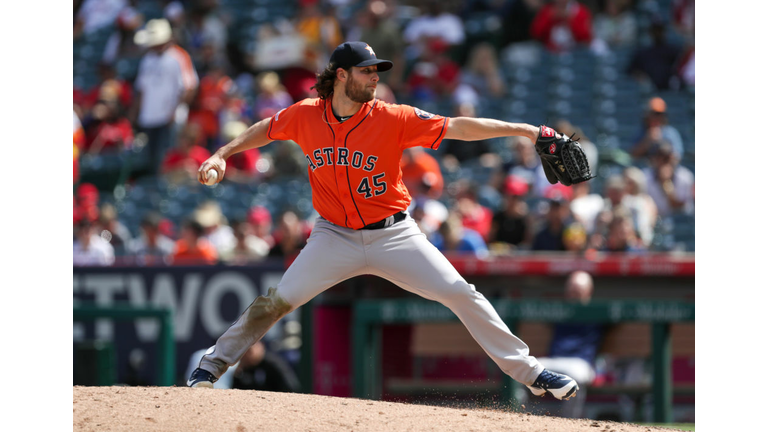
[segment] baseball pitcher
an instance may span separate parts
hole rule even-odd
[[[325,70],[317,76],[316,89],[319,97],[306,99],[256,123],[205,161],[199,169],[199,181],[205,184],[210,168],[218,172],[218,182],[225,176],[227,158],[234,154],[278,140],[292,140],[298,144],[306,157],[314,207],[320,215],[305,246],[276,287],[269,288],[266,296],[259,296],[208,351],[187,382],[190,387],[209,387],[281,318],[330,287],[349,278],[365,274],[376,275],[422,297],[439,302],[455,313],[481,347],[507,375],[529,387],[535,395],[542,396],[548,392],[558,399],[567,399],[575,395],[578,385],[572,378],[546,370],[529,352],[528,346],[511,332],[485,297],[461,276],[450,263],[427,239],[406,211],[412,198],[401,180],[400,161],[404,149],[416,146],[437,149],[443,139],[472,141],[509,136],[525,136],[535,143],[549,181],[571,184],[592,178],[579,144],[545,126],[509,123],[492,119],[438,116],[407,105],[389,104],[375,98],[379,74],[392,68],[393,62],[377,58],[372,47],[363,42],[345,42],[335,49]]]

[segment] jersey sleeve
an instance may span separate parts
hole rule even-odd
[[[300,103],[296,103],[279,111],[271,118],[267,134],[268,138],[273,141],[286,141],[288,140],[297,141],[297,137],[299,128],[300,117],[299,119]]]
[[[447,132],[449,118],[427,112],[415,107],[404,105],[402,107],[402,114],[404,117],[404,128],[402,144],[403,148],[409,148],[418,146],[433,149],[437,149],[441,142]]]

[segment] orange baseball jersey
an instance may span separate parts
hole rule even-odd
[[[271,118],[267,135],[270,140],[292,140],[301,147],[308,162],[309,178],[313,193],[313,205],[320,215],[336,225],[356,229],[379,221],[408,208],[412,198],[402,181],[400,162],[403,149],[416,146],[437,149],[446,134],[449,118],[428,113],[412,106],[389,104],[377,99],[366,102],[356,114],[341,124],[332,113],[330,100],[307,98],[279,112]]]

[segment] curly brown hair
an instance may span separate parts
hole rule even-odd
[[[336,70],[338,69],[332,66],[334,65],[328,64],[321,74],[316,74],[316,84],[310,88],[315,89],[320,99],[326,99],[333,93],[333,89],[336,78]]]

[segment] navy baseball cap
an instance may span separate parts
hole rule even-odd
[[[329,63],[335,68],[342,67],[340,68],[348,69],[353,66],[358,67],[362,67],[374,65],[378,65],[378,72],[387,71],[393,67],[393,63],[389,60],[377,59],[375,52],[367,43],[358,41],[346,42],[339,45],[332,53]]]

